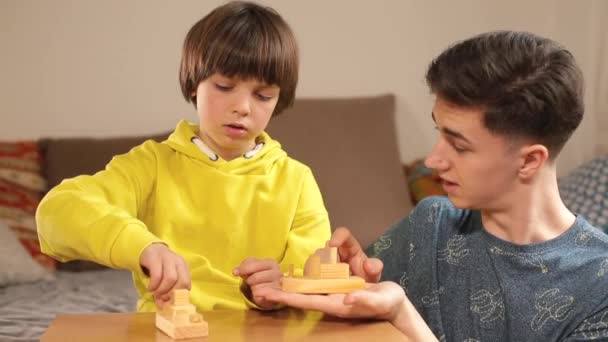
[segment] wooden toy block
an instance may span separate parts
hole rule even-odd
[[[366,288],[364,279],[356,276],[351,276],[346,279],[314,279],[303,277],[302,278],[296,277],[284,277],[282,280],[282,290],[286,292],[309,294],[319,294],[342,293],[349,293],[353,291]]]
[[[157,311],[155,324],[157,328],[170,337],[174,339],[183,339],[208,336],[208,323],[204,320],[202,315],[196,312],[196,308],[189,302],[189,291],[184,289],[174,290],[171,294],[171,300],[161,310]]]
[[[326,246],[327,247],[318,249],[315,253],[308,258],[305,264],[303,277],[295,277],[293,273],[293,265],[290,266],[288,275],[282,278],[282,290],[288,292],[306,293],[311,294],[315,293],[319,294],[328,293],[348,293],[358,289],[365,289],[365,280],[356,276],[350,276],[350,272],[349,265],[345,263],[340,263],[336,247],[330,247]]]
[[[337,264],[320,264],[320,273],[323,279],[346,279],[350,276],[350,272],[349,265],[345,263],[339,263]]]
[[[326,247],[317,250],[316,254],[318,253],[320,260],[322,264],[335,264],[339,263],[338,253],[337,251],[337,247],[329,247],[326,243]]]

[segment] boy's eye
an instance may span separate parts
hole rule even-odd
[[[256,95],[260,100],[264,101],[268,101],[272,99],[274,97],[272,96],[266,95],[259,93],[256,94]]]
[[[227,85],[216,83],[215,82],[215,87],[220,90],[223,91],[229,91],[229,90],[233,89],[233,86]]]

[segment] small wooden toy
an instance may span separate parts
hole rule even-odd
[[[290,265],[288,275],[282,278],[282,291],[310,294],[349,293],[356,290],[365,288],[365,282],[363,278],[350,275],[350,269],[348,264],[339,262],[339,257],[336,247],[330,247],[326,244],[326,248],[321,248],[308,258],[305,264],[303,277],[295,277],[293,274],[293,265]]]
[[[208,335],[208,323],[204,320],[202,315],[196,312],[196,307],[189,302],[189,291],[185,289],[180,289],[172,291],[170,303],[167,303],[161,310],[156,312],[156,327],[173,339],[182,339],[198,337],[203,337]]]

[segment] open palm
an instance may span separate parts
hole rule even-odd
[[[370,284],[366,284],[366,289],[352,292],[347,294],[311,295],[285,292],[279,289],[273,288],[269,288],[258,294],[264,296],[268,300],[303,309],[320,311],[335,316],[345,318],[376,318],[380,319],[393,320],[405,299],[405,294],[402,288],[393,282],[385,282]]]

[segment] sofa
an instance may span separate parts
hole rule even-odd
[[[65,179],[81,174],[92,174],[104,168],[114,155],[121,154],[148,139],[163,141],[174,127],[167,127],[166,131],[155,134],[100,138],[78,137],[65,138],[47,137],[36,141],[4,142],[0,144],[0,226],[0,239],[0,251],[7,260],[11,255],[13,262],[0,264],[0,294],[0,341],[22,341],[37,340],[57,313],[77,313],[98,311],[117,312],[134,310],[136,297],[129,273],[123,270],[112,270],[88,261],[57,262],[40,253],[33,218],[37,204],[46,191]],[[365,247],[392,224],[409,212],[412,206],[406,180],[399,157],[394,120],[395,110],[395,97],[389,94],[370,97],[327,99],[298,99],[293,107],[271,120],[267,133],[281,142],[288,154],[310,166],[320,187],[333,227],[348,226]],[[10,199],[27,198],[27,205]],[[13,170],[3,175],[2,169]]]

